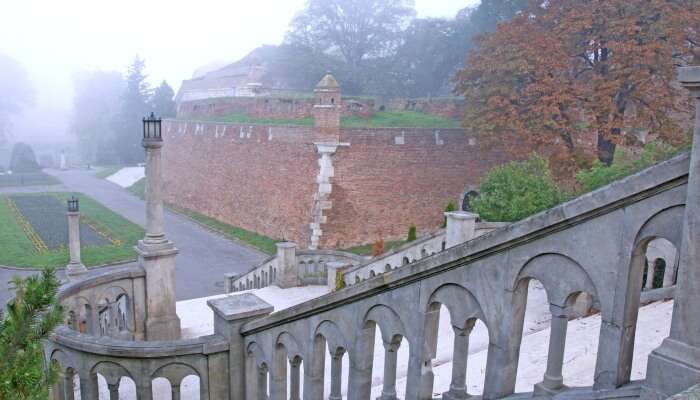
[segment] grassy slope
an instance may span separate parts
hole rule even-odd
[[[217,220],[195,211],[168,204],[168,207],[174,211],[179,213],[210,229],[222,234],[234,240],[245,243],[269,255],[275,254],[276,250],[276,240]],[[144,197],[145,183],[145,177],[126,189],[143,200]]]
[[[119,245],[111,245],[96,247],[85,247],[81,248],[82,261],[87,266],[92,266],[121,261],[136,259],[136,254],[133,247],[139,239],[143,237],[143,229],[111,211],[94,200],[82,194],[75,194],[80,199],[81,213],[106,228],[112,233],[113,237],[121,242]],[[0,265],[6,265],[24,267],[65,266],[69,260],[68,250],[64,249],[42,253],[38,253],[10,211],[4,196],[0,196],[0,243],[3,243],[3,249],[0,253]],[[70,193],[57,193],[52,194],[63,201],[69,197]]]
[[[363,256],[371,256],[372,254],[373,244],[368,244],[366,245],[356,246],[349,248],[343,250],[351,253]],[[389,252],[396,248],[400,247],[406,243],[406,241],[401,240],[399,241],[389,241],[385,242],[385,253]]]
[[[123,168],[122,166],[106,166],[96,173],[95,174],[96,177],[101,179],[105,179],[110,176],[117,172]]]
[[[387,127],[391,128],[404,127],[427,128],[461,128],[461,121],[455,120],[443,117],[412,111],[386,111],[382,112],[377,112],[368,118],[356,116],[341,117],[341,126],[344,128],[378,128]],[[207,120],[219,122],[237,124],[253,124],[309,126],[313,125],[313,118],[309,117],[298,119],[290,119],[258,118],[250,117],[243,113],[235,113],[221,117],[214,117]]]

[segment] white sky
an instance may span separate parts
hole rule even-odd
[[[197,68],[215,61],[234,61],[262,44],[280,44],[290,19],[303,7],[304,0],[108,0],[0,0],[0,51],[20,61],[27,69],[41,92],[41,103],[63,104],[67,107],[70,102],[72,75],[75,71],[99,69],[124,71],[136,54],[145,58],[150,82],[156,84],[165,79],[175,88]],[[451,17],[461,8],[476,4],[479,0],[415,0],[419,17]]]

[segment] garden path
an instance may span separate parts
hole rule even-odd
[[[224,272],[247,272],[250,267],[266,258],[265,254],[244,245],[236,243],[204,228],[181,215],[165,210],[166,234],[181,252],[177,255],[176,284],[176,292],[178,301],[223,293],[223,282]],[[48,170],[47,172],[61,180],[64,184],[42,187],[6,188],[0,189],[0,194],[5,193],[60,191],[74,191],[86,194],[127,219],[142,226],[145,224],[145,202],[115,184],[94,176],[95,170],[70,170],[66,171]],[[5,284],[17,271],[0,270],[0,304],[4,304],[10,296]],[[28,275],[28,272],[21,272],[20,275]]]

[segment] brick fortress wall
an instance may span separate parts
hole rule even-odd
[[[311,127],[240,125],[177,121],[165,122],[164,171],[166,201],[199,212],[227,223],[277,239],[293,240],[303,247],[309,246],[311,215],[319,165]],[[345,247],[372,242],[380,238],[388,239],[404,237],[410,224],[415,224],[423,234],[441,227],[443,209],[450,199],[458,205],[465,190],[477,187],[480,179],[487,170],[508,160],[508,156],[503,150],[481,150],[476,139],[462,130],[406,129],[354,129],[340,131],[340,141],[350,143],[350,147],[339,147],[333,158],[335,174],[332,178],[331,208],[324,212],[326,222],[322,226],[321,248]]]
[[[311,142],[312,127],[228,125],[179,121],[164,121],[164,194],[166,202],[193,210],[227,223],[277,239],[295,240],[301,244],[308,241],[310,216],[313,196],[316,186],[313,178],[318,170],[314,146]]]

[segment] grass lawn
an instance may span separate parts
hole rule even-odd
[[[132,185],[127,188],[127,190],[141,199],[145,199],[145,178],[142,178],[136,182]]]
[[[117,172],[123,168],[123,166],[104,166],[97,172],[95,174],[96,177],[101,179],[105,179],[110,176]]]
[[[461,128],[461,121],[414,111],[384,111],[377,112],[368,118],[357,116],[341,117],[341,126],[344,128],[393,128],[408,127],[421,128]],[[303,126],[313,126],[313,117],[294,119],[256,118],[248,116],[244,113],[235,113],[226,116],[209,118],[208,121],[236,124],[292,125]]]
[[[382,112],[376,112],[373,116],[366,118],[355,116],[344,117],[340,119],[342,128],[372,128],[393,127],[436,128],[461,128],[461,121],[414,111],[384,111]]]
[[[82,261],[87,266],[92,266],[115,262],[132,260],[136,258],[136,254],[133,248],[137,241],[143,237],[144,233],[143,229],[111,211],[94,200],[82,194],[74,194],[79,198],[82,218],[81,222],[87,224],[106,239],[106,244],[99,246],[85,246],[81,248]],[[0,196],[0,242],[3,248],[0,252],[0,265],[6,265],[20,267],[30,267],[65,266],[70,259],[66,245],[54,250],[37,250],[36,242],[32,241],[19,222],[15,211],[8,200],[8,196]],[[51,196],[55,198],[63,205],[71,193],[44,193],[35,195],[12,195],[12,199],[21,196]],[[37,232],[40,241],[42,235],[51,235],[51,232]]]
[[[235,124],[253,124],[276,125],[288,125],[311,126],[313,125],[313,117],[299,118],[258,118],[250,117],[244,113],[234,113],[229,115],[221,117],[215,117],[211,119],[212,121]]]
[[[43,172],[39,171],[40,172],[24,173],[17,173],[0,175],[0,187],[34,186],[55,185],[62,183],[59,180]]]
[[[357,246],[341,250],[362,256],[371,256],[372,252],[373,244],[369,244],[365,245]],[[385,253],[389,252],[405,244],[407,242],[404,240],[397,241],[385,241]]]

